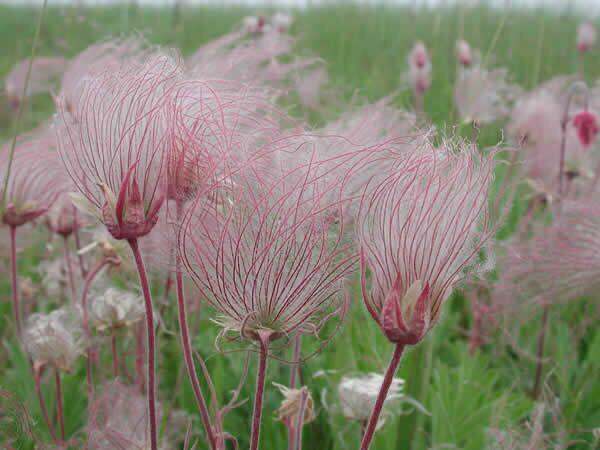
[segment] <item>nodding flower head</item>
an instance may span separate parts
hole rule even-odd
[[[284,32],[288,31],[291,26],[293,22],[293,17],[289,14],[284,13],[280,12],[276,12],[271,18],[271,23],[274,29],[280,32]]]
[[[129,449],[145,449],[150,448],[150,427],[146,400],[135,387],[125,385],[117,381],[103,385],[91,403],[87,427],[88,449],[93,450],[102,450],[110,448]],[[158,449],[165,450],[173,447],[166,442],[161,442]],[[157,415],[161,416],[160,408]]]
[[[577,48],[579,52],[584,53],[590,50],[594,45],[596,41],[596,30],[593,24],[586,22],[579,25],[577,32]]]
[[[69,237],[72,233],[83,225],[81,217],[78,213],[70,198],[67,194],[62,194],[50,209],[47,215],[46,220],[48,227],[51,231],[64,237]]]
[[[38,313],[29,317],[23,335],[23,344],[33,363],[36,370],[40,370],[47,366],[63,371],[71,371],[76,360],[82,353],[84,348],[83,334],[78,312],[68,308],[62,308],[47,314]]]
[[[408,62],[409,68],[406,76],[414,92],[421,94],[428,90],[431,84],[431,62],[425,45],[420,41],[415,44],[408,57]]]
[[[114,288],[108,288],[104,292],[93,297],[90,307],[90,319],[93,327],[101,332],[112,332],[121,329],[126,329],[137,323],[143,319],[145,311],[143,300],[141,296],[135,293],[121,290]]]
[[[595,142],[598,131],[600,131],[599,122],[597,114],[589,110],[584,110],[579,112],[573,117],[572,122],[580,142],[586,149]]]
[[[345,311],[345,302],[340,306],[338,301],[344,278],[349,274],[355,261],[351,246],[342,242],[343,226],[341,220],[331,220],[344,216],[341,211],[346,203],[337,196],[330,196],[328,191],[340,188],[323,182],[323,171],[318,163],[299,166],[293,170],[280,170],[273,166],[269,178],[256,179],[254,167],[233,175],[226,187],[216,187],[198,197],[186,217],[178,241],[185,267],[204,297],[220,314],[224,331],[234,331],[249,339],[258,339],[267,334],[272,339],[296,333],[313,333],[328,319]]]
[[[134,239],[148,234],[157,221],[159,211],[165,199],[165,181],[163,176],[166,166],[166,152],[169,144],[166,106],[170,90],[181,75],[178,63],[166,55],[157,53],[149,56],[143,63],[131,62],[116,70],[83,81],[79,101],[80,109],[76,120],[65,110],[64,103],[59,101],[58,127],[59,147],[66,169],[80,193],[80,203],[87,202],[89,207],[116,239]]]
[[[110,40],[96,43],[88,47],[68,62],[62,78],[60,94],[57,100],[62,103],[62,108],[76,118],[79,113],[82,90],[86,84],[81,82],[86,78],[99,76],[101,74],[112,71],[118,71],[126,61],[141,61],[148,53],[147,47],[141,39],[134,37],[132,38]]]
[[[360,208],[357,228],[361,252],[361,263],[363,299],[368,310],[390,341],[410,346],[418,343],[438,320],[442,306],[470,262],[476,258],[485,238],[485,222],[489,187],[492,179],[493,156],[480,156],[472,149],[464,148],[458,153],[448,149],[411,155],[404,170],[394,171],[387,178],[365,194]],[[367,267],[372,273],[371,290],[367,290]]]
[[[247,33],[256,34],[261,33],[265,31],[266,21],[263,16],[248,16],[243,19],[243,28]]]
[[[477,65],[469,68],[464,68],[460,71],[455,85],[454,98],[456,107],[463,121],[481,124],[490,123],[507,116],[510,112],[510,105],[517,98],[521,91],[519,87],[510,83],[507,79],[508,74],[507,70],[502,68],[487,70]]]
[[[29,70],[30,60],[26,59],[16,64],[6,78],[4,83],[6,95],[10,102],[12,107],[16,109],[22,100],[23,93],[27,97],[37,94],[51,91],[65,69],[66,61],[64,58],[38,57],[31,62],[31,68],[27,88],[24,93],[27,74]]]
[[[472,65],[473,61],[473,54],[469,43],[464,40],[458,40],[456,44],[456,55],[459,63],[464,67],[468,67]]]
[[[20,226],[39,217],[47,212],[59,196],[68,189],[69,184],[56,149],[54,132],[46,127],[33,133],[18,138],[14,153],[14,157],[5,195],[6,199],[6,205],[0,218],[4,223],[10,226]],[[0,196],[2,196],[9,164],[10,144],[6,144],[0,151]]]

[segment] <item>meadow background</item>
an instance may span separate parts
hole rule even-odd
[[[445,132],[471,133],[456,126],[452,97],[456,69],[454,46],[460,34],[475,47],[493,56],[494,65],[507,67],[512,79],[527,90],[556,75],[575,73],[577,65],[575,46],[576,28],[583,18],[571,9],[502,9],[454,5],[432,9],[395,6],[363,6],[346,2],[292,10],[295,19],[291,34],[298,36],[298,53],[319,55],[327,64],[331,86],[343,101],[359,103],[376,100],[398,90],[407,55],[415,40],[423,40],[432,54],[433,83],[425,98],[425,109],[433,124]],[[513,430],[525,428],[535,406],[530,394],[536,364],[522,355],[534,352],[539,322],[535,317],[520,328],[519,345],[522,351],[515,351],[500,335],[470,356],[465,332],[469,327],[468,301],[458,292],[447,305],[442,322],[422,344],[406,353],[398,375],[406,380],[405,390],[424,410],[404,404],[405,413],[391,418],[375,439],[375,449],[458,449],[481,450],[490,443],[489,429]],[[92,43],[105,37],[140,33],[153,43],[179,48],[185,56],[193,52],[198,46],[233,29],[245,15],[273,12],[266,8],[198,6],[181,9],[124,5],[106,7],[50,7],[45,11],[37,54],[73,56]],[[600,448],[592,430],[600,426],[600,335],[594,323],[584,329],[583,324],[599,306],[596,298],[553,308],[547,341],[544,397],[550,406],[543,427],[562,448],[577,449]],[[393,349],[364,311],[355,282],[352,311],[340,333],[302,368],[302,374],[317,403],[317,419],[304,428],[304,448],[314,450],[358,448],[360,428],[330,408],[334,403],[336,383],[344,374],[384,370]],[[0,388],[16,393],[37,420],[39,434],[44,433],[27,358],[18,348],[11,323],[8,261],[4,261],[0,278]],[[6,75],[15,62],[29,56],[40,9],[0,5],[0,76]],[[174,407],[195,411],[194,401],[182,365],[177,334],[175,329],[159,334],[159,396],[163,409]],[[195,348],[208,362],[220,401],[226,400],[243,370],[244,352],[234,351],[220,355],[213,344],[218,328],[203,316],[194,318]],[[72,433],[84,424],[86,404],[83,364],[78,372],[64,376],[67,433]],[[261,447],[266,450],[286,448],[286,429],[273,415],[282,398],[277,389],[267,390]],[[30,129],[50,117],[54,109],[50,96],[37,96],[27,105],[19,131]],[[40,280],[36,270],[45,243],[40,235],[39,244],[26,250],[20,264],[21,274]],[[250,408],[248,403],[227,416],[226,428],[243,437],[249,428]],[[483,149],[503,139],[502,122],[479,130],[478,142]],[[339,114],[345,102],[332,102],[323,112],[307,116],[316,127]],[[596,48],[586,59],[586,75],[591,83],[600,76],[600,49]],[[507,239],[525,206],[517,201],[508,222],[499,229],[497,239]],[[0,114],[0,136],[7,139],[14,131],[9,108],[3,104]],[[269,381],[286,382],[290,368],[274,360],[269,366]],[[252,397],[254,357],[242,397]],[[410,94],[406,92],[398,94],[396,106],[410,108]],[[317,348],[306,339],[304,353]],[[500,165],[496,185],[502,183],[503,169]],[[305,113],[290,107],[293,115],[301,116]],[[157,289],[164,276],[155,275]],[[175,317],[166,317],[164,322],[175,324]],[[52,389],[48,389],[47,400],[52,403]]]

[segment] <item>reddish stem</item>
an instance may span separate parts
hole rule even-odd
[[[47,427],[52,438],[55,443],[58,444],[58,440],[55,432],[51,423],[41,387],[41,376],[40,371],[34,368],[34,378],[36,394],[37,394],[43,418],[46,423]]]
[[[176,288],[180,334],[183,353],[188,375],[201,416],[201,419],[204,426],[209,444],[211,449],[216,450],[217,446],[211,422],[207,404],[202,392],[197,374],[195,369],[187,319],[185,298],[182,274],[181,271],[181,259],[178,253],[176,256]],[[182,213],[181,204],[177,203],[177,212],[178,220],[180,220]]]
[[[397,343],[391,360],[385,374],[384,379],[371,415],[361,443],[361,450],[366,450],[369,448],[374,435],[379,418],[383,408],[386,397],[394,377],[396,371],[399,365],[404,348],[404,345]]]
[[[117,350],[117,338],[116,333],[113,332],[111,338],[111,349],[112,355],[113,371],[113,375],[115,378],[119,376],[119,362]]]
[[[305,412],[308,404],[308,392],[304,387],[301,396],[300,406],[299,408],[297,420],[295,426],[295,431],[294,433],[295,437],[293,446],[293,450],[302,450],[302,437],[304,421]]]
[[[298,373],[300,369],[299,366],[301,355],[301,335],[297,334],[294,341],[293,358],[291,367],[290,372],[290,377],[289,388],[294,389],[297,383]],[[296,443],[296,430],[292,422],[289,418],[285,423],[288,431],[288,450],[294,450]]]
[[[55,377],[56,399],[56,409],[59,426],[60,427],[61,439],[64,443],[65,439],[65,431],[63,405],[63,400],[61,382],[60,373],[56,368],[55,373]]]
[[[260,348],[259,357],[259,363],[257,373],[256,388],[255,393],[253,414],[251,436],[250,450],[258,450],[259,447],[260,433],[263,405],[268,355],[269,335],[259,331],[259,339],[258,339]]]
[[[16,243],[16,226],[9,226],[10,233],[11,255],[11,283],[14,318],[18,337],[21,337],[21,317],[20,312],[19,291],[19,287],[17,273]]]
[[[68,237],[64,235],[63,239],[65,264],[66,263],[69,282],[71,293],[71,299],[73,305],[76,298],[76,292],[74,278],[73,271],[68,243]]]
[[[147,376],[148,382],[147,389],[150,426],[150,432],[151,450],[158,450],[157,426],[156,403],[155,363],[155,336],[153,310],[152,299],[146,272],[142,256],[139,248],[137,239],[133,238],[128,240],[130,246],[134,256],[143,293],[145,302],[146,313],[147,343]]]
[[[107,258],[103,258],[87,275],[84,281],[81,297],[82,317],[83,327],[87,338],[90,339],[91,335],[89,324],[89,316],[87,302],[87,297],[93,281],[103,268],[107,265],[111,263],[111,260]],[[92,367],[92,353],[89,341],[86,352],[87,353],[86,370],[86,375],[88,399],[90,402],[93,392]]]
[[[534,386],[533,389],[533,397],[536,401],[539,396],[541,387],[541,379],[543,367],[543,358],[545,343],[545,336],[547,331],[549,311],[550,307],[547,303],[543,308],[542,322],[540,332],[538,337],[536,369]]]

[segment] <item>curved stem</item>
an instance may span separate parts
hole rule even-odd
[[[130,246],[134,256],[143,293],[145,302],[146,313],[147,343],[147,374],[148,384],[147,388],[150,429],[151,450],[158,450],[157,424],[156,405],[155,364],[155,336],[153,310],[152,299],[146,272],[141,253],[139,249],[137,238],[127,240]]]
[[[119,376],[119,360],[117,350],[117,337],[115,332],[113,332],[111,338],[111,349],[112,355],[113,371],[113,375],[115,378]]]
[[[535,379],[532,395],[535,400],[539,397],[541,386],[541,379],[543,367],[543,359],[545,343],[545,336],[547,331],[548,323],[549,309],[549,305],[544,305],[541,327],[540,332],[538,338],[537,351],[536,358],[537,356]]]
[[[87,275],[84,281],[81,297],[82,316],[83,328],[87,338],[91,338],[91,333],[89,325],[89,316],[87,302],[87,297],[93,281],[96,277],[106,265],[110,264],[110,260],[104,257]],[[92,352],[88,342],[86,353],[87,353],[86,370],[86,377],[88,398],[91,402],[91,397],[93,393],[92,366]]]
[[[56,368],[55,373],[55,378],[56,400],[56,408],[57,416],[61,435],[61,439],[64,443],[65,439],[65,432],[63,403],[63,399],[61,383],[61,379],[59,371]]]
[[[385,374],[383,382],[381,387],[374,407],[361,443],[361,450],[366,450],[369,448],[374,435],[379,418],[383,408],[386,397],[396,371],[399,365],[404,348],[404,345],[397,343],[391,360]]]
[[[11,285],[14,317],[17,334],[20,339],[21,333],[21,317],[20,313],[19,290],[17,271],[16,242],[16,226],[9,226],[10,236],[11,254],[10,258],[11,262]]]
[[[194,364],[187,320],[186,308],[182,275],[180,268],[181,261],[179,255],[176,258],[176,283],[179,325],[181,341],[183,353],[188,375],[200,413],[202,422],[204,426],[209,444],[211,449],[216,450],[216,441],[211,423],[210,417],[207,404],[202,392]]]
[[[258,450],[259,446],[260,431],[264,396],[264,391],[266,379],[266,375],[268,355],[269,335],[259,331],[259,343],[260,347],[255,394],[254,403],[251,434],[250,450]]]
[[[40,407],[44,421],[45,421],[51,437],[56,444],[58,444],[58,440],[56,434],[50,421],[49,416],[45,402],[41,387],[41,376],[40,371],[34,368],[34,376],[35,388],[36,392],[40,405]]]
[[[67,267],[68,279],[71,292],[71,300],[74,305],[76,297],[76,293],[74,277],[69,248],[68,243],[68,236],[63,236],[64,253],[65,263]]]

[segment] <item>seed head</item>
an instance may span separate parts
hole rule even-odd
[[[94,297],[90,305],[90,319],[93,327],[102,332],[113,332],[119,329],[124,329],[129,328],[139,322],[144,318],[145,310],[142,297],[136,293],[125,291],[111,287]]]
[[[67,61],[63,58],[39,57],[33,60],[31,64],[31,70],[25,94],[26,98],[37,94],[51,91],[63,72]],[[22,97],[26,79],[29,68],[30,60],[26,59],[17,63],[5,78],[4,85],[6,94],[12,107],[16,109],[20,103],[24,100]]]
[[[588,51],[595,45],[596,39],[596,30],[593,24],[586,22],[580,24],[577,31],[577,48],[579,52],[584,53]]]
[[[312,422],[315,418],[314,403],[309,390],[304,386],[299,389],[292,389],[277,383],[274,383],[284,397],[283,401],[277,411],[277,420],[289,422],[295,425],[302,407],[303,397],[306,396],[304,413],[303,418],[303,425]]]

